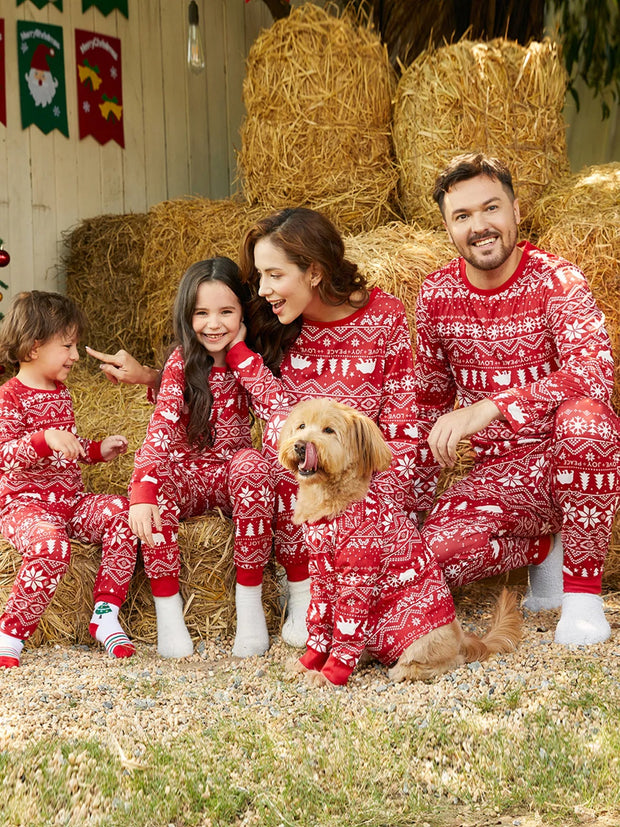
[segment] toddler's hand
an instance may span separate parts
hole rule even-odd
[[[139,504],[131,505],[129,509],[129,524],[132,531],[141,541],[150,547],[155,547],[155,542],[153,535],[153,527],[158,532],[162,532],[162,524],[159,510],[156,505],[147,503],[141,503]]]
[[[76,436],[68,431],[53,429],[46,429],[44,433],[46,443],[51,450],[61,453],[66,459],[75,459],[86,456],[84,449]]]
[[[107,462],[114,459],[120,455],[126,453],[128,448],[128,440],[123,435],[112,435],[105,438],[101,443],[100,448],[103,460]]]

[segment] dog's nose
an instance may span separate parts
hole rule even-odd
[[[295,453],[299,459],[303,461],[305,457],[306,451],[306,443],[302,441],[297,441],[294,446]]]

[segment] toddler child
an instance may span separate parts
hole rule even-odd
[[[176,659],[193,653],[193,644],[184,620],[182,599],[179,590],[180,555],[177,540],[179,520],[217,508],[234,520],[235,534],[233,555],[236,568],[236,603],[237,629],[232,654],[241,657],[262,654],[268,649],[269,639],[262,603],[262,576],[271,552],[274,491],[271,466],[261,453],[251,447],[248,396],[225,364],[226,349],[240,331],[245,295],[236,263],[227,258],[219,257],[194,263],[182,277],[175,300],[174,315],[175,346],[161,373],[156,403],[143,445],[136,454],[130,490],[130,526],[142,543],[145,570],[150,582],[156,609],[159,655]]]
[[[91,635],[104,645],[109,654],[118,658],[134,655],[135,648],[119,624],[118,611],[126,597],[135,564],[137,543],[128,526],[128,500],[122,496],[85,493],[78,463],[108,462],[127,450],[127,440],[121,435],[110,435],[100,442],[78,437],[70,393],[64,383],[78,358],[77,344],[85,328],[85,317],[71,299],[56,293],[33,291],[17,294],[0,329],[0,361],[20,365],[17,375],[0,387],[0,533],[22,554],[23,561],[0,621],[0,667],[18,667],[24,641],[32,635],[69,566],[71,547],[69,538],[102,545],[102,559],[94,587],[94,609],[89,628]]]

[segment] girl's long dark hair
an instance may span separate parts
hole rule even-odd
[[[362,307],[369,301],[365,278],[358,270],[357,265],[346,259],[343,240],[337,229],[323,214],[307,208],[299,207],[284,209],[260,220],[248,230],[242,243],[240,255],[242,278],[250,286],[251,298],[246,311],[246,325],[255,350],[259,352],[270,369],[276,374],[284,354],[300,333],[302,322],[301,317],[286,325],[280,323],[266,300],[258,295],[260,276],[254,264],[254,252],[256,244],[260,239],[268,237],[274,245],[281,249],[289,261],[305,271],[314,264],[323,276],[318,286],[319,296],[325,304],[336,306],[349,302],[353,307]],[[360,300],[352,301],[351,295],[358,292],[362,294]]]
[[[192,326],[197,294],[200,285],[206,282],[220,282],[227,286],[237,297],[243,310],[249,296],[249,290],[241,281],[239,267],[228,257],[217,257],[193,263],[183,275],[177,291],[173,312],[174,340],[173,348],[178,346],[182,347],[185,366],[185,382],[184,399],[189,411],[189,420],[187,430],[188,440],[198,451],[214,444],[215,433],[210,423],[213,399],[209,383],[209,377],[214,361],[212,356],[198,340]]]

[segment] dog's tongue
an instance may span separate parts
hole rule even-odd
[[[317,468],[318,461],[316,448],[312,442],[307,442],[305,445],[305,454],[303,462],[299,466],[299,471],[304,472],[315,471]]]

